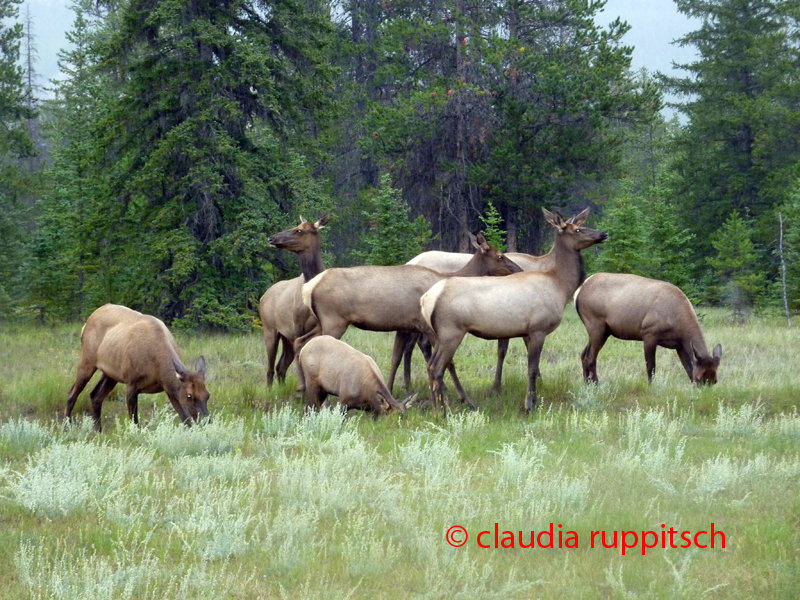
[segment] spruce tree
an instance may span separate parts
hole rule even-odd
[[[700,21],[700,27],[676,41],[681,45],[694,47],[698,53],[697,61],[675,66],[687,72],[685,77],[663,77],[667,89],[683,99],[674,105],[687,116],[687,123],[678,136],[675,168],[680,177],[676,191],[684,203],[683,209],[692,216],[692,228],[696,235],[695,246],[698,256],[708,255],[712,250],[709,236],[705,234],[711,224],[722,223],[732,211],[747,212],[755,220],[755,236],[764,246],[773,236],[774,228],[772,208],[781,202],[794,165],[800,157],[800,50],[797,43],[800,9],[799,0],[675,0],[680,12]]]
[[[188,3],[181,0],[135,0],[122,6],[120,19],[103,46],[102,61],[109,75],[121,79],[120,91],[99,123],[104,164],[110,186],[107,203],[100,210],[106,223],[98,233],[107,245],[105,256],[115,258],[106,271],[113,270],[115,300],[130,303],[169,320],[182,319],[186,324],[214,327],[247,327],[253,303],[271,282],[267,236],[285,225],[285,212],[294,212],[299,202],[323,201],[321,189],[313,184],[308,158],[315,152],[319,132],[333,106],[327,52],[332,31],[326,5],[313,2],[238,0],[223,4],[206,0]]]
[[[26,126],[27,121],[33,118],[35,112],[27,105],[22,69],[19,64],[23,27],[21,23],[13,23],[18,17],[20,0],[0,0],[0,183],[0,267],[0,317],[8,316],[18,307],[25,287],[20,275],[25,256],[23,231],[28,225],[24,211],[26,207],[23,201],[30,189],[31,183],[20,160],[33,154],[34,150]]]
[[[392,188],[388,173],[380,177],[380,187],[367,191],[367,210],[362,214],[367,220],[367,230],[360,238],[360,245],[367,249],[358,253],[361,263],[371,265],[394,265],[403,264],[421,252],[431,239],[430,228],[422,215],[418,216],[414,221],[410,220],[410,207],[402,198],[400,190]]]
[[[732,308],[734,319],[738,322],[746,321],[749,311],[762,291],[764,279],[762,274],[758,269],[757,261],[758,255],[752,240],[753,231],[751,225],[745,221],[737,211],[733,211],[720,229],[711,235],[711,244],[717,252],[716,256],[707,258],[707,262],[717,273],[720,298],[723,302]]]

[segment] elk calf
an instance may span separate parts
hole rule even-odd
[[[207,403],[210,396],[205,384],[206,363],[202,355],[198,359],[192,372],[181,361],[174,337],[161,320],[120,305],[106,304],[91,314],[81,332],[81,350],[76,379],[69,392],[66,413],[67,420],[71,416],[76,400],[97,369],[102,372],[102,377],[91,392],[92,414],[96,429],[100,431],[102,402],[119,382],[127,386],[127,405],[129,416],[138,424],[138,393],[152,394],[164,391],[184,423],[189,425],[201,415],[208,416]]]
[[[398,402],[392,395],[384,382],[381,372],[373,359],[332,336],[322,335],[308,341],[297,356],[305,377],[306,392],[310,401],[321,407],[328,394],[339,397],[339,402],[349,409],[373,410],[377,414],[386,414],[392,409],[404,414],[406,406],[416,397],[416,393],[402,402]]]
[[[717,370],[722,354],[721,344],[717,345],[710,356],[692,304],[682,291],[671,283],[628,274],[597,273],[588,278],[576,294],[575,307],[589,335],[589,342],[581,354],[584,377],[587,381],[597,382],[596,360],[599,352],[610,335],[623,340],[643,341],[648,380],[652,381],[656,366],[655,358],[657,345],[676,351],[691,382],[713,384],[717,382]]]

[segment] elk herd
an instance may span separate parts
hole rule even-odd
[[[597,355],[609,337],[643,341],[648,381],[654,377],[656,346],[674,349],[692,383],[715,383],[722,352],[719,344],[709,353],[693,307],[681,289],[669,283],[628,274],[597,273],[587,279],[581,250],[608,240],[608,234],[585,226],[589,208],[568,219],[544,209],[544,218],[556,233],[552,250],[543,256],[500,252],[480,234],[469,236],[476,254],[426,252],[399,266],[361,266],[326,270],[322,262],[320,233],[331,217],[327,214],[314,223],[302,219],[299,225],[269,237],[270,246],[297,254],[303,274],[293,279],[276,282],[260,298],[259,311],[266,350],[267,385],[283,381],[296,356],[299,390],[305,392],[309,405],[322,406],[330,394],[348,409],[372,410],[377,414],[407,411],[417,394],[400,401],[393,396],[392,388],[401,360],[404,366],[404,387],[409,389],[411,353],[417,345],[426,359],[433,408],[450,412],[442,380],[447,370],[460,401],[475,409],[476,405],[460,382],[452,359],[466,334],[499,341],[493,389],[501,386],[503,364],[511,338],[522,337],[527,350],[528,384],[523,409],[532,413],[537,402],[536,381],[540,374],[539,362],[546,337],[559,326],[567,303],[571,298],[590,338],[580,357],[586,382],[597,382]],[[138,424],[138,394],[164,391],[181,419],[188,425],[208,413],[204,358],[200,356],[191,371],[182,362],[174,338],[162,321],[122,306],[107,304],[94,311],[81,331],[81,351],[75,382],[69,392],[65,417],[70,417],[78,396],[97,369],[103,375],[90,394],[92,416],[99,431],[102,402],[118,383],[126,383],[128,415]],[[350,325],[367,331],[396,332],[389,377],[386,383],[374,359],[339,340]]]

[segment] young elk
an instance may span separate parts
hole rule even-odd
[[[405,413],[406,407],[416,398],[415,394],[398,403],[384,382],[381,372],[373,359],[332,336],[322,335],[312,339],[299,351],[298,360],[304,374],[309,402],[321,406],[329,394],[339,397],[339,402],[348,409],[372,410],[377,414],[383,415],[392,410]]]
[[[533,411],[536,400],[536,379],[539,374],[539,360],[546,336],[557,328],[562,319],[564,307],[586,277],[581,250],[609,238],[605,232],[582,227],[589,213],[588,208],[566,221],[559,215],[544,210],[545,220],[554,227],[556,233],[554,246],[552,250],[553,266],[545,271],[517,273],[503,278],[451,278],[439,282],[421,297],[422,315],[433,332],[434,353],[429,364],[429,375],[434,406],[438,408],[446,400],[442,391],[443,368],[449,364],[467,332],[486,339],[524,338],[528,353],[528,389],[524,405],[527,412]]]
[[[291,280],[278,281],[262,295],[259,304],[259,315],[261,320],[267,355],[267,383],[270,387],[276,374],[275,363],[279,343],[282,343],[282,353],[277,368],[277,380],[282,383],[295,356],[293,344],[296,339],[311,330],[316,322],[313,316],[303,303],[301,292],[302,286],[324,270],[321,254],[321,241],[320,232],[330,219],[330,214],[325,214],[314,224],[300,217],[300,225],[271,236],[268,240],[270,246],[292,252],[298,256],[303,274]]]
[[[351,324],[362,329],[373,331],[402,331],[419,332],[427,336],[431,332],[420,313],[420,297],[434,284],[444,279],[491,275],[498,276],[521,272],[520,268],[487,242],[482,234],[470,237],[477,251],[464,268],[454,273],[440,273],[424,267],[413,265],[385,266],[366,266],[331,269],[323,272],[303,287],[303,300],[317,318],[319,324],[311,331],[294,342],[297,353],[309,339],[321,334],[340,338]],[[461,398],[467,400],[453,366],[446,364]]]
[[[410,385],[411,373],[411,359],[415,344],[419,345],[427,363],[431,354],[431,349],[427,340],[417,333],[400,331],[396,333],[393,351],[390,373],[387,383],[388,389],[392,389],[401,358],[403,362],[403,381],[404,389],[408,389]],[[439,251],[427,251],[418,255],[406,263],[426,267],[444,273],[456,271],[464,267],[471,258],[471,254]],[[504,255],[525,271],[542,271],[551,268],[553,264],[552,252],[542,256],[535,256],[523,253],[508,252]],[[503,367],[509,344],[509,339],[497,340],[497,361],[492,389],[497,390],[501,389]]]
[[[589,277],[576,294],[575,307],[589,335],[589,342],[581,354],[584,379],[597,382],[596,361],[599,352],[610,335],[623,340],[643,341],[648,381],[652,381],[656,366],[656,346],[675,350],[690,380],[695,383],[715,384],[723,347],[719,343],[710,356],[692,304],[682,291],[671,283],[628,274],[599,273]]]
[[[208,416],[207,403],[210,396],[205,384],[206,363],[202,356],[197,359],[193,372],[189,370],[181,360],[175,340],[165,324],[155,317],[143,314],[123,306],[106,304],[91,314],[81,332],[81,350],[76,379],[69,392],[66,413],[67,420],[71,416],[76,400],[96,370],[102,371],[102,377],[91,392],[92,414],[96,429],[100,431],[102,402],[119,382],[127,386],[127,405],[129,416],[138,424],[138,393],[152,394],[164,391],[178,414],[185,424],[190,425],[192,420],[197,421],[200,415]]]

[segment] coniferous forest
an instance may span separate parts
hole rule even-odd
[[[468,232],[482,230],[510,250],[542,255],[551,246],[541,207],[572,214],[592,206],[590,225],[611,233],[609,243],[587,255],[590,271],[628,272],[670,280],[697,302],[731,307],[734,317],[745,319],[751,310],[796,312],[800,299],[800,0],[675,0],[680,11],[698,20],[698,28],[677,42],[696,49],[696,61],[680,66],[681,77],[630,69],[632,48],[621,43],[629,25],[620,19],[603,28],[595,22],[604,1],[570,0],[352,0],[344,3],[315,0],[76,0],[66,48],[59,55],[61,79],[36,86],[32,23],[21,16],[21,0],[0,0],[0,320],[52,321],[82,319],[103,302],[121,303],[157,316],[178,327],[218,330],[252,329],[260,295],[274,282],[298,274],[297,260],[268,246],[269,235],[331,211],[324,244],[325,266],[402,263],[425,249],[469,251]],[[679,117],[666,121],[661,111],[669,100]]]

